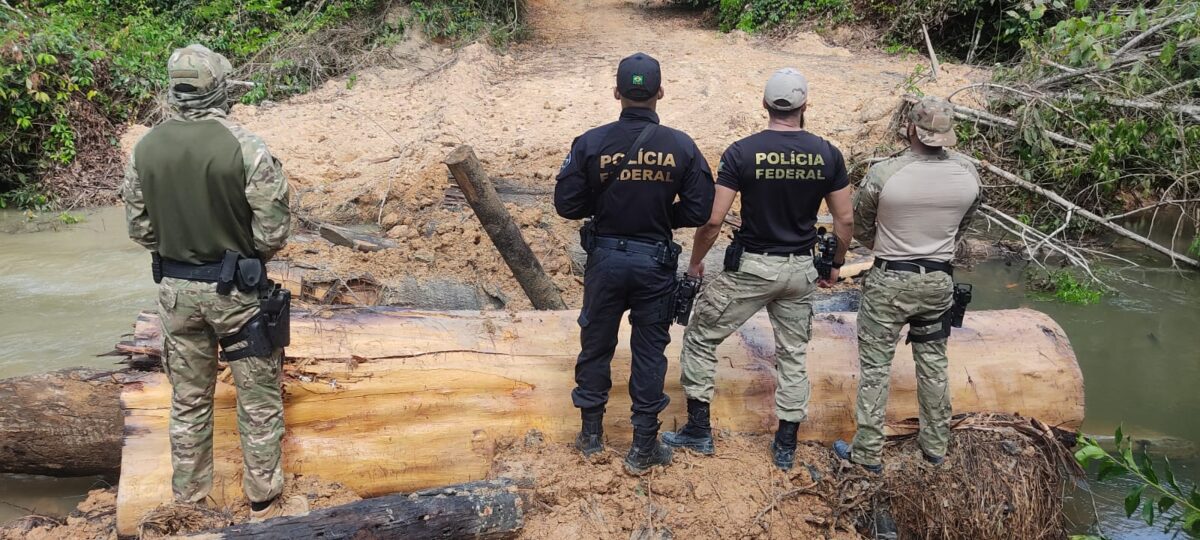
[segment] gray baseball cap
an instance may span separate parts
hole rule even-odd
[[[784,68],[775,72],[767,82],[764,93],[764,100],[770,108],[782,111],[791,111],[797,109],[806,104],[808,95],[808,83],[804,75],[794,68]]]
[[[957,137],[954,128],[954,106],[947,101],[932,97],[926,97],[914,105],[908,116],[910,122],[915,125],[919,140],[926,145],[933,147],[940,147],[953,146],[957,144]]]
[[[205,93],[224,83],[227,76],[232,70],[231,64],[227,58],[199,44],[193,44],[183,48],[175,50],[168,61],[168,72],[170,84],[170,88],[174,89],[180,85],[192,86],[194,90],[184,90],[190,93]]]

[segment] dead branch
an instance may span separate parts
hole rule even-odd
[[[1148,100],[1131,100],[1105,96],[1101,96],[1101,101],[1114,106],[1139,110],[1158,111],[1163,110],[1188,116],[1194,121],[1200,122],[1200,106],[1196,105],[1176,104],[1171,104]],[[1088,96],[1070,93],[1052,95],[1077,103],[1092,101]]]
[[[982,120],[992,124],[1007,127],[1011,129],[1020,129],[1020,123],[1015,120],[1003,117],[984,111],[952,103],[957,118],[968,120]],[[1052,131],[1039,128],[1047,137],[1053,141],[1076,147],[1088,152],[1094,151],[1094,147],[1090,144],[1070,138]],[[904,96],[911,103],[916,103],[916,98],[912,96]]]
[[[1120,57],[1141,43],[1141,42],[1169,26],[1175,24],[1183,22],[1196,16],[1196,10],[1185,13],[1164,20],[1152,26],[1129,41],[1123,46],[1113,53],[1113,57]]]
[[[1083,218],[1106,227],[1118,235],[1136,242],[1170,257],[1173,263],[1182,262],[1194,268],[1200,269],[1200,261],[1184,255],[1103,218],[1067,200],[1057,193],[1037,185],[987,162],[978,160],[970,156],[964,156],[967,160],[1012,183],[1046,198],[1065,209],[1072,210],[1078,215]]]

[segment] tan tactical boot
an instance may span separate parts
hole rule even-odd
[[[287,516],[297,516],[306,515],[309,511],[309,505],[306,497],[302,496],[293,496],[286,499],[281,496],[275,499],[269,506],[259,511],[251,511],[250,522],[255,523],[278,517]]]

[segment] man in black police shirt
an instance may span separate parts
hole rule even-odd
[[[626,471],[641,475],[653,466],[670,464],[672,451],[658,441],[659,414],[670,401],[663,391],[667,360],[663,352],[668,344],[679,247],[672,242],[672,229],[698,226],[708,221],[715,189],[711,170],[690,136],[659,124],[655,106],[663,96],[659,62],[639,52],[620,61],[614,97],[623,104],[619,121],[590,130],[575,140],[557,178],[554,203],[559,214],[568,219],[593,218],[580,233],[588,256],[584,285],[584,302],[579,319],[582,349],[576,363],[576,387],[572,395],[575,406],[581,409],[582,428],[575,445],[586,456],[603,451],[602,422],[611,384],[610,365],[617,344],[620,319],[625,310],[630,310],[632,362],[629,390],[633,404],[634,443],[625,460]]]
[[[780,423],[772,447],[775,466],[788,471],[794,464],[798,426],[806,419],[810,388],[806,367],[806,353],[811,331],[812,298],[819,276],[811,254],[817,239],[817,214],[823,199],[833,216],[833,228],[839,242],[825,286],[837,281],[853,229],[848,176],[842,153],[827,140],[804,130],[808,99],[808,82],[802,74],[787,67],[774,73],[766,85],[762,104],[769,114],[768,129],[735,142],[723,155],[719,168],[715,200],[709,221],[697,230],[688,273],[700,277],[704,272],[703,259],[713,245],[737,193],[742,193],[742,227],[735,235],[735,251],[727,252],[726,269],[704,289],[683,339],[681,359],[681,382],[688,400],[688,423],[678,432],[663,433],[664,443],[710,455],[715,452],[708,412],[715,393],[716,347],[764,306],[774,328],[776,374],[775,413]],[[738,256],[736,246],[745,250]]]

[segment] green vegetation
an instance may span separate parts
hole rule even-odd
[[[81,216],[64,211],[60,213],[57,217],[58,221],[63,224],[67,225],[71,225],[80,223],[84,220]]]
[[[0,205],[39,209],[52,205],[58,182],[45,183],[46,179],[65,172],[83,148],[93,151],[113,151],[113,126],[132,120],[154,120],[166,114],[156,102],[165,85],[165,61],[173,49],[196,41],[228,56],[237,68],[234,78],[255,83],[240,99],[245,103],[303,93],[329,78],[353,71],[373,61],[373,51],[397,42],[407,24],[419,24],[431,38],[446,41],[468,40],[486,34],[502,42],[520,31],[522,3],[505,0],[449,0],[442,2],[412,2],[409,17],[389,16],[404,3],[385,0],[192,0],[180,3],[162,0],[31,0],[14,7],[0,3]],[[114,182],[120,173],[111,166],[106,171],[86,171]]]
[[[1124,501],[1124,507],[1128,517],[1138,514],[1149,525],[1154,525],[1156,521],[1163,524],[1163,533],[1183,533],[1200,539],[1200,495],[1195,486],[1188,488],[1177,482],[1169,461],[1164,459],[1160,477],[1152,458],[1143,450],[1135,453],[1132,442],[1123,436],[1122,430],[1119,426],[1115,433],[1116,450],[1112,453],[1105,450],[1092,437],[1080,436],[1078,440],[1080,447],[1075,454],[1076,460],[1085,468],[1092,466],[1097,469],[1097,482],[1115,476],[1127,476],[1135,481]],[[1074,536],[1071,540],[1101,540],[1102,536]]]
[[[839,23],[851,21],[855,15],[850,0],[679,0],[677,3],[701,9],[711,9],[716,12],[718,25],[721,31],[741,30],[747,32],[754,32],[796,23],[816,21]]]
[[[1033,297],[1046,300],[1054,300],[1068,304],[1089,305],[1098,303],[1102,297],[1102,291],[1093,284],[1078,278],[1068,270],[1057,270],[1040,273],[1032,270],[1027,275],[1027,286]]]

